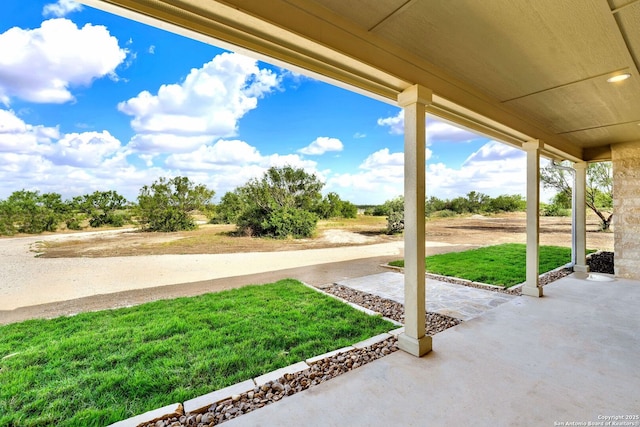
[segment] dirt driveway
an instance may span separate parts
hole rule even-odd
[[[66,238],[46,241],[32,249],[42,251],[40,256],[46,258],[68,258],[75,257],[90,258],[153,255],[220,254],[247,252],[276,252],[401,242],[402,235],[391,236],[384,233],[385,218],[366,218],[362,221],[321,222],[317,238],[311,239],[284,240],[262,239],[232,235],[233,225],[205,225],[194,231],[170,233],[144,233],[140,232],[116,233],[70,235]],[[462,244],[480,246],[503,243],[526,243],[526,217],[523,212],[493,216],[474,215],[470,217],[434,219],[427,221],[425,237],[427,241],[458,245]],[[571,219],[567,217],[541,217],[540,238],[542,245],[571,246]],[[587,247],[592,249],[613,250],[613,233],[599,231],[598,219],[594,217],[588,217]]]
[[[50,317],[86,311],[130,305],[158,299],[194,295],[256,283],[264,283],[286,277],[297,278],[311,284],[318,285],[380,272],[380,264],[402,257],[402,237],[381,234],[381,223],[370,223],[323,224],[318,238],[298,241],[290,240],[281,241],[229,236],[229,226],[206,226],[195,232],[162,234],[119,231],[0,239],[0,324],[38,317]],[[427,254],[457,251],[490,244],[525,241],[525,219],[523,213],[493,217],[454,218],[428,221],[426,229]],[[571,227],[569,218],[541,218],[541,244],[570,246]],[[597,220],[589,219],[588,248],[613,250],[613,234],[598,232]]]

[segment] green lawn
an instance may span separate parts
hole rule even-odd
[[[526,244],[500,244],[466,251],[435,255],[426,257],[425,262],[427,272],[441,275],[461,278],[469,280],[508,287],[524,282],[526,270]],[[541,274],[567,264],[571,261],[571,248],[551,246],[540,246],[539,259],[539,273]],[[404,260],[392,261],[389,265],[404,267]]]
[[[346,346],[393,328],[392,324],[380,318],[366,315],[334,299],[323,295],[293,280],[284,280],[272,284],[251,286],[197,297],[154,302],[135,307],[82,314],[48,320],[33,320],[0,327],[0,426],[101,426],[176,402],[180,402],[337,348]]]

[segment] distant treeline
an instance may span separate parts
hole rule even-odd
[[[195,214],[199,214],[210,222],[236,224],[238,233],[249,236],[268,236],[278,238],[312,236],[319,219],[356,217],[358,209],[353,203],[343,200],[335,193],[321,194],[323,183],[314,175],[286,165],[280,168],[270,168],[261,179],[252,179],[244,185],[226,193],[217,205],[212,202],[215,192],[202,185],[196,185],[186,177],[160,178],[150,185],[141,187],[136,204],[114,191],[99,191],[65,200],[57,193],[43,193],[24,190],[16,191],[4,200],[0,200],[0,235],[12,235],[16,233],[36,234],[60,229],[81,230],[88,227],[121,227],[129,223],[147,231],[176,231],[196,228]],[[425,203],[426,217],[447,217],[459,214],[507,212],[525,210],[525,201],[521,195],[502,195],[495,198],[473,191],[466,196],[445,200],[431,196]],[[364,206],[365,215],[387,216],[388,231],[392,233],[403,230],[404,218],[404,199],[400,196],[381,205]]]
[[[494,198],[488,195],[474,191],[471,191],[464,197],[443,200],[432,196],[425,201],[425,217],[451,217],[463,214],[493,213],[522,211],[526,209],[526,202],[520,194],[508,195],[501,195]],[[365,209],[364,215],[387,216],[387,233],[400,233],[404,228],[404,199],[402,195],[398,197],[387,201],[383,204]]]
[[[12,235],[18,233],[35,234],[45,232],[53,232],[61,228],[81,230],[87,227],[121,227],[129,223],[147,231],[176,231],[196,228],[194,215],[198,214],[215,223],[234,223],[243,235],[280,237],[307,237],[313,234],[318,220],[336,217],[355,218],[357,214],[357,206],[342,199],[336,193],[320,194],[324,184],[314,175],[307,172],[287,166],[279,168],[270,168],[261,179],[253,179],[231,192],[226,193],[217,206],[212,202],[215,192],[202,185],[196,185],[186,177],[160,178],[150,185],[141,187],[136,203],[131,202],[115,191],[99,191],[65,200],[57,193],[43,193],[24,190],[16,191],[4,200],[0,200],[0,235]]]
[[[501,195],[494,198],[488,195],[479,192],[471,191],[464,197],[458,197],[451,199],[442,199],[432,196],[425,201],[425,216],[445,217],[457,214],[493,213],[522,211],[526,209],[526,201],[520,194],[508,195]],[[383,216],[387,216],[390,212],[398,210],[405,205],[402,195],[379,206],[368,206],[364,211],[365,215]]]

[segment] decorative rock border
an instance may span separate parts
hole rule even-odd
[[[184,402],[170,405],[113,424],[109,427],[168,427],[191,426],[201,427],[217,425],[223,422],[280,400],[285,397],[321,383],[398,350],[396,343],[398,335],[403,332],[404,328],[398,328],[347,347],[308,359],[250,380],[245,381]]]

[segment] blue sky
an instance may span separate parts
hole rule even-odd
[[[402,194],[403,156],[402,114],[400,108],[271,65],[65,0],[3,0],[0,9],[0,200],[19,188],[60,193],[66,198],[82,194],[113,189],[134,201],[141,186],[152,182],[159,177],[186,176],[216,191],[216,199],[271,167],[289,164],[316,174],[326,183],[324,189],[358,204],[376,204]],[[427,195],[450,199],[474,190],[493,195],[525,192],[524,152],[429,118],[427,126]]]

